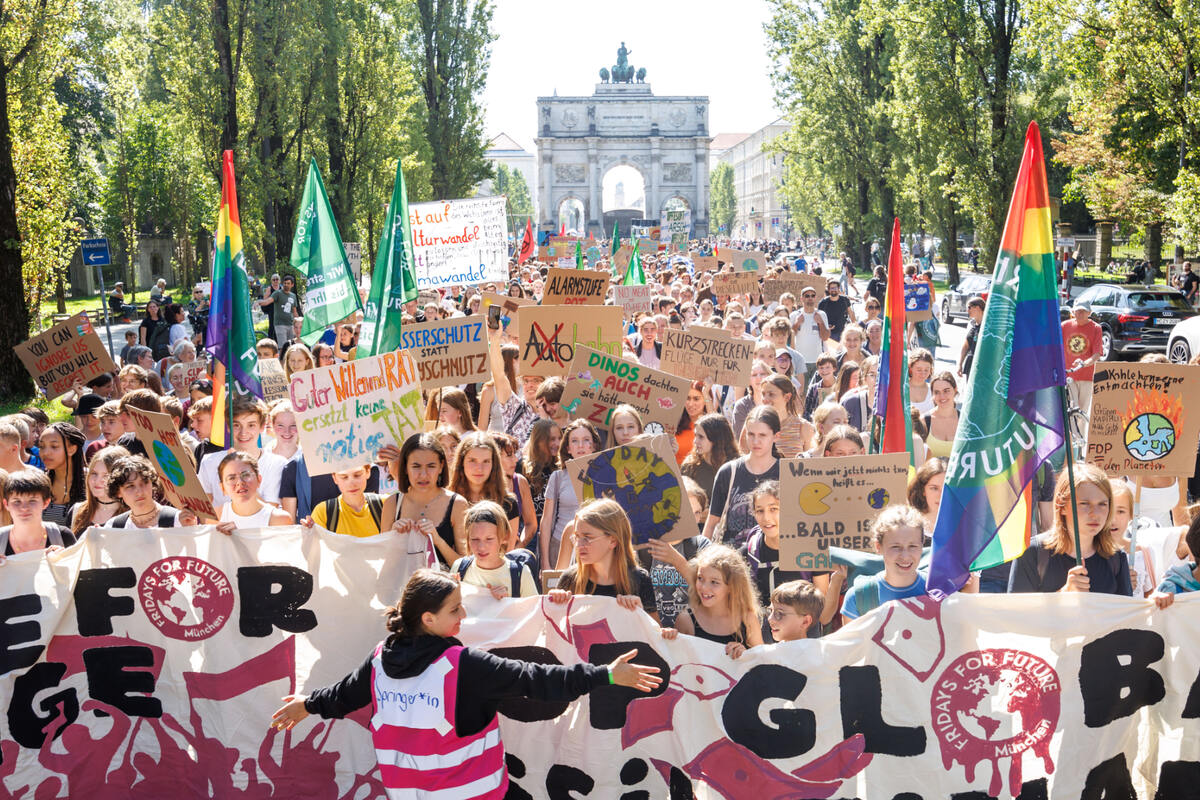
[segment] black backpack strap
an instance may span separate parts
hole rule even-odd
[[[365,497],[367,507],[378,529],[382,530],[382,510],[384,501],[381,495],[373,493],[366,493]]]
[[[158,518],[158,527],[163,528],[173,528],[178,518],[178,511],[172,507],[164,506],[160,508]]]
[[[118,528],[126,528],[131,512],[127,511],[113,517],[108,524],[109,527]]]
[[[473,556],[469,555],[460,558],[458,562],[458,574],[460,578],[464,578],[471,565],[473,562]]]
[[[340,518],[340,510],[339,497],[334,497],[323,501],[326,514],[326,529],[336,534],[338,522]]]
[[[61,533],[61,528],[56,524],[43,522],[43,526],[46,533],[48,545],[63,547],[65,546]]]
[[[510,598],[519,598],[521,594],[520,590],[523,570],[525,566],[523,562],[505,557],[509,567],[511,588]]]

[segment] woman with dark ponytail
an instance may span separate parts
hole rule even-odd
[[[369,705],[373,708],[371,728],[382,780],[389,796],[406,796],[419,790],[424,797],[503,798],[507,792],[508,778],[496,715],[500,701],[523,696],[548,702],[569,702],[601,686],[615,684],[649,692],[661,683],[657,669],[630,663],[637,652],[632,649],[605,667],[584,663],[568,666],[535,664],[501,657],[462,645],[456,638],[465,615],[459,583],[446,574],[424,568],[414,573],[405,586],[398,606],[387,609],[386,622],[389,635],[363,664],[337,684],[314,691],[307,697],[292,694],[273,716],[272,727],[288,731],[310,714],[337,719]],[[427,697],[425,702],[405,702],[391,698]]]

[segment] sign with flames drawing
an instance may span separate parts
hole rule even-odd
[[[558,605],[543,597],[495,600],[487,591],[464,585],[463,643],[502,655],[548,664],[605,663],[632,649],[638,662],[658,667],[664,682],[649,694],[606,684],[575,703],[513,699],[499,705],[511,797],[534,798],[896,798],[1192,798],[1200,768],[1194,689],[1200,654],[1200,595],[1183,595],[1164,612],[1141,600],[1103,595],[956,595],[938,605],[926,597],[890,603],[823,639],[755,647],[733,661],[718,644],[685,636],[668,642],[646,614],[621,608],[610,597],[578,596]],[[391,533],[363,540],[289,526],[226,536],[209,529],[91,532],[65,552],[11,556],[0,569],[0,798],[215,798],[384,800],[369,732],[370,706],[335,721],[311,717],[286,734],[268,726],[281,697],[331,685],[360,666],[384,635],[381,607],[397,598],[408,574],[427,563],[426,539]]]
[[[1200,411],[1186,408],[1186,398],[1200,397],[1200,366],[1140,363],[1126,364],[1105,364],[1097,367],[1094,378],[1094,392],[1088,432],[1087,459],[1114,476],[1191,476],[1195,469],[1195,444],[1200,436]]]

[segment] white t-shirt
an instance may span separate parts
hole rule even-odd
[[[234,521],[239,529],[253,529],[269,527],[271,514],[274,510],[273,506],[264,504],[260,510],[249,516],[240,515],[233,511],[231,502],[227,502],[221,507],[220,516],[220,522]]]
[[[818,317],[828,331],[829,325],[827,317],[823,311],[815,310],[811,313],[806,313],[802,308],[792,313],[790,320],[795,332],[793,340],[795,349],[802,355],[807,363],[815,363],[817,358],[824,352],[824,346],[821,338]]]
[[[479,566],[477,559],[473,559],[462,579],[465,583],[486,588],[490,586],[503,586],[511,590],[512,583],[510,569],[507,560],[497,569],[484,569]],[[522,570],[520,584],[520,597],[538,595],[537,589],[528,566],[522,564]],[[452,572],[459,573],[459,558],[452,567]]]
[[[280,503],[280,489],[282,473],[288,459],[271,453],[264,449],[258,458],[258,470],[261,481],[258,495],[269,503],[276,504]],[[223,494],[217,472],[219,464],[228,450],[205,455],[201,461],[198,471],[198,476],[205,491],[212,496],[214,506],[219,506],[230,499]]]

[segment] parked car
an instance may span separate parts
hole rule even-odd
[[[1200,353],[1200,315],[1184,320],[1173,327],[1170,334],[1167,347],[1167,356],[1172,362],[1184,364]]]
[[[991,275],[973,274],[966,274],[959,283],[950,287],[942,293],[940,317],[942,323],[949,324],[959,317],[967,319],[967,302],[974,297],[981,297],[986,301],[991,289],[992,279]]]
[[[1168,338],[1177,324],[1196,316],[1196,312],[1177,289],[1159,285],[1154,286],[1099,283],[1086,288],[1074,298],[1072,305],[1085,301],[1091,304],[1092,317],[1102,328],[1102,357],[1106,360],[1125,355],[1140,355],[1152,352],[1165,353],[1168,348]],[[1061,316],[1065,321],[1071,314],[1071,308],[1063,306]],[[1189,345],[1189,353],[1196,352],[1193,346]]]

